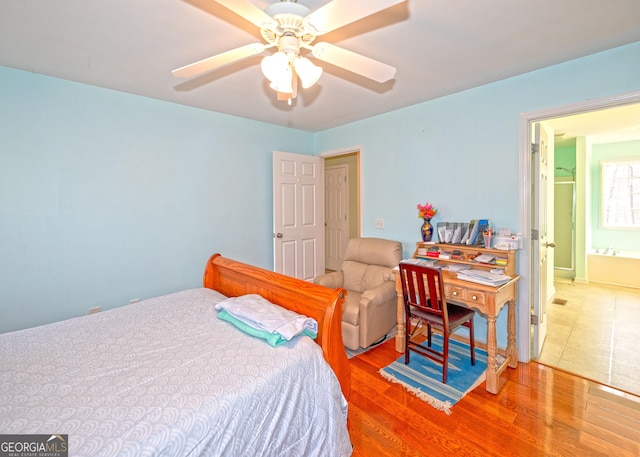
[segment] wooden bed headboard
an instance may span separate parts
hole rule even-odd
[[[205,268],[203,280],[204,287],[216,290],[228,297],[233,297],[248,294],[257,294],[274,303],[298,313],[316,319],[319,329],[316,341],[321,347],[325,359],[333,369],[340,383],[343,394],[348,400],[350,391],[350,366],[344,347],[342,336],[342,308],[347,292],[343,289],[331,289],[318,285],[223,257],[219,254],[215,254],[210,257]]]

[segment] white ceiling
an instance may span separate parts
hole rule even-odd
[[[627,141],[640,141],[640,103],[635,103],[606,109],[556,118],[547,121],[548,125],[554,130],[556,146],[561,145],[578,137],[588,137],[591,144],[620,142]]]
[[[325,40],[398,68],[395,80],[379,84],[325,63],[320,63],[325,71],[319,82],[311,89],[302,89],[291,107],[277,99],[260,70],[261,54],[190,80],[177,80],[170,74],[173,69],[227,50],[262,40],[256,27],[212,0],[0,0],[0,65],[6,66],[308,131],[319,131],[477,86],[640,40],[640,0],[409,0],[321,37]],[[313,10],[329,1],[325,0],[298,0]],[[261,8],[273,2],[266,0],[250,0]]]

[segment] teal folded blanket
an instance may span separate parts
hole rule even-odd
[[[288,341],[278,333],[271,333],[267,331],[258,329],[251,326],[235,318],[225,310],[218,311],[218,318],[229,322],[245,333],[264,340],[270,345],[276,347]],[[305,335],[315,339],[317,335],[307,329],[302,331],[301,335]]]
[[[270,345],[275,347],[300,335],[305,335],[315,339],[317,335],[317,323],[314,319],[303,316],[274,304],[256,294],[252,294],[239,297],[229,298],[217,304],[218,318],[232,324],[245,333],[264,340]]]

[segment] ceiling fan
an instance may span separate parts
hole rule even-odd
[[[296,97],[298,78],[305,89],[316,83],[322,74],[322,69],[300,54],[301,49],[310,50],[312,56],[319,60],[332,64],[380,83],[384,83],[395,76],[396,68],[370,58],[326,42],[312,44],[317,37],[407,0],[334,0],[313,11],[294,0],[281,0],[262,10],[247,0],[214,0],[260,28],[261,34],[266,43],[251,43],[173,70],[172,74],[177,77],[188,78],[217,69],[229,64],[261,53],[265,50],[274,47],[278,48],[277,52],[264,58],[261,65],[263,73],[271,82],[270,86],[277,91],[279,100],[287,100],[290,105],[291,100]]]

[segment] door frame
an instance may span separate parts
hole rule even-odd
[[[535,196],[531,191],[532,187],[531,172],[531,140],[530,136],[531,128],[534,123],[554,118],[578,114],[631,104],[640,103],[640,90],[565,105],[537,110],[520,114],[519,123],[519,208],[519,225],[523,238],[523,246],[531,247],[531,212]],[[527,362],[531,361],[530,341],[531,329],[530,316],[532,288],[538,285],[532,283],[532,262],[530,247],[519,251],[518,262],[518,268],[520,279],[518,288],[517,333],[518,361]]]
[[[324,151],[318,154],[318,156],[324,159],[326,158],[344,155],[353,154],[357,154],[357,168],[356,173],[358,177],[357,182],[358,193],[357,197],[358,227],[358,234],[361,238],[363,235],[363,208],[362,201],[364,181],[363,165],[364,156],[364,149],[362,145],[351,146]]]

